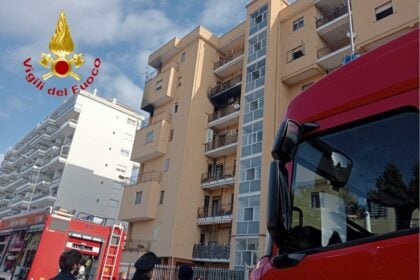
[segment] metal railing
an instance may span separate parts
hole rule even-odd
[[[335,8],[333,13],[323,16],[320,18],[316,20],[316,28],[326,24],[326,23],[330,22],[339,17],[347,13],[348,13],[348,11],[347,6],[343,6],[341,7],[337,7]]]
[[[233,103],[235,104],[231,104],[213,113],[208,116],[208,122],[212,122],[213,121],[221,118],[231,114],[240,110],[240,106],[239,103]],[[238,106],[233,106],[236,105]]]
[[[143,129],[155,124],[159,122],[164,120],[168,122],[169,124],[171,121],[171,114],[170,114],[167,112],[161,112],[149,118],[148,121],[142,122],[141,129]]]
[[[158,75],[158,71],[156,70],[152,70],[154,71],[148,72],[145,74],[145,83],[146,83]]]
[[[228,135],[224,137],[221,137],[215,140],[213,140],[205,144],[205,152],[208,152],[212,150],[226,146],[230,144],[237,143],[238,139],[238,135],[236,134],[232,134],[234,135]]]
[[[235,177],[235,167],[229,167],[227,168],[223,168],[223,171],[221,172],[213,171],[215,172],[207,172],[202,174],[201,179],[201,183],[205,183],[222,179],[232,178]]]
[[[214,70],[224,65],[238,57],[244,54],[244,49],[240,48],[242,49],[238,49],[234,51],[233,52],[233,53],[228,54],[223,57],[218,60],[220,61],[215,62],[214,65]]]
[[[150,171],[143,173],[139,178],[138,183],[144,183],[154,181],[159,183],[160,182],[161,182],[162,173],[158,171]]]
[[[203,207],[199,207],[197,211],[197,218],[205,218],[218,217],[223,216],[232,215],[232,206],[230,205],[223,205],[225,206],[220,206],[216,208]]]
[[[209,93],[209,98],[211,98],[217,95],[222,92],[234,87],[239,84],[240,85],[242,81],[242,75],[239,75],[226,82],[219,84],[216,86],[212,88],[210,88]]]
[[[193,273],[192,279],[203,280],[243,280],[245,276],[245,272],[237,270],[232,270],[221,268],[197,267],[192,267]],[[151,280],[174,280],[178,279],[179,267],[168,265],[156,265],[153,270]],[[135,271],[135,268],[130,264],[127,275],[125,279],[132,279]]]
[[[150,247],[150,241],[146,241],[138,239],[132,239],[130,240],[125,242],[124,251],[134,252],[133,251],[145,252],[149,251]]]
[[[346,39],[340,40],[334,43],[324,47],[317,50],[317,58],[319,59],[327,55],[345,47],[350,45],[350,39],[348,38],[344,38]]]
[[[207,244],[195,244],[193,248],[193,252],[192,257],[194,259],[218,259],[229,260],[230,256],[230,245],[220,244],[214,243],[211,243]]]

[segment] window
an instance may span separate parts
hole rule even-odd
[[[170,160],[171,159],[165,159],[163,169],[164,172],[167,172],[169,170]]]
[[[126,167],[122,165],[117,165],[116,170],[118,172],[125,173],[126,171]]]
[[[119,207],[119,202],[118,200],[110,199],[108,203],[108,206],[115,208]]]
[[[163,204],[164,200],[165,191],[161,191],[160,193],[160,197],[159,204]]]
[[[293,22],[293,31],[296,31],[304,26],[304,18],[302,17],[294,21]]]
[[[182,84],[182,76],[179,76],[177,82],[177,87],[180,87]]]
[[[323,247],[355,240],[378,238],[383,239],[386,234],[411,229],[418,232],[419,185],[418,180],[419,154],[419,117],[417,112],[404,112],[375,120],[309,139],[299,145],[295,158],[292,191],[293,208],[301,211],[293,211],[291,237],[286,243],[285,250],[292,252]],[[299,224],[300,219],[304,224]]]
[[[169,141],[172,141],[174,136],[174,129],[172,129],[171,128],[170,133]]]
[[[117,181],[113,181],[113,185],[112,187],[117,190],[121,190],[122,188],[122,183]]]
[[[130,151],[126,149],[121,149],[120,151],[120,155],[124,156],[125,157],[129,157],[129,155]]]
[[[174,105],[173,112],[174,114],[178,112],[178,103],[177,101]]]
[[[301,45],[287,52],[287,63],[291,62],[303,56],[304,56],[305,53],[304,48],[304,44],[302,43]]]
[[[254,220],[253,217],[253,208],[245,208],[244,211],[244,219],[242,220],[246,221],[249,221]]]
[[[133,139],[133,135],[129,133],[124,133],[123,138],[124,141],[127,141],[131,143],[131,142]]]
[[[134,203],[135,205],[139,205],[141,204],[142,196],[143,192],[141,191],[139,191],[135,193],[135,199]]]
[[[180,60],[181,63],[185,61],[186,57],[186,53],[184,52],[182,52]]]
[[[156,80],[155,89],[157,91],[159,90],[162,89],[163,80],[161,79],[157,81]]]
[[[376,8],[375,9],[376,20],[378,21],[388,16],[393,14],[393,9],[392,2],[390,1]]]
[[[311,207],[314,208],[320,208],[320,200],[319,196],[320,198],[319,192],[312,192],[311,195]]]
[[[132,125],[136,126],[135,125],[137,124],[136,120],[129,118],[127,118],[127,124]]]
[[[145,144],[152,143],[154,139],[154,131],[149,131],[146,135]]]

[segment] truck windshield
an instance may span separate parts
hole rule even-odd
[[[418,113],[406,111],[321,136],[306,140],[299,145],[294,163],[292,190],[293,213],[291,234],[285,245],[287,252],[293,252],[330,246],[368,237],[386,234],[419,226],[419,118]],[[327,146],[349,159],[352,165],[346,181],[339,186],[335,185],[322,166],[328,154],[321,147]]]

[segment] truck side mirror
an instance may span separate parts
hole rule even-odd
[[[296,152],[297,145],[301,135],[302,129],[301,125],[294,121],[289,119],[283,122],[276,136],[271,153],[273,158],[277,160],[281,160],[285,163],[289,162],[293,159]]]
[[[288,187],[288,178],[287,171],[283,162],[276,160],[271,162],[270,166],[268,198],[267,221],[267,229],[274,243],[278,246],[287,238],[291,224],[291,205]]]

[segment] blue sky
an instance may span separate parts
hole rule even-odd
[[[0,144],[0,162],[5,151],[19,140],[64,101],[65,97],[51,96],[47,94],[47,87],[69,88],[84,81],[93,67],[94,58],[99,57],[102,61],[97,78],[88,90],[97,89],[99,95],[106,97],[116,97],[119,102],[134,108],[139,109],[143,90],[145,73],[153,70],[147,63],[148,55],[173,37],[180,37],[188,33],[198,25],[203,25],[217,35],[221,35],[245,19],[245,5],[249,0],[81,0],[70,1],[58,0],[53,1],[41,0],[17,0],[0,2]],[[80,82],[68,77],[64,79],[53,77],[47,80],[42,91],[26,81],[23,61],[30,57],[35,76],[39,77],[49,71],[38,64],[41,52],[49,53],[48,44],[53,34],[61,9],[65,12],[75,46],[75,53],[83,53],[86,61],[83,66],[75,70],[82,78]]]

